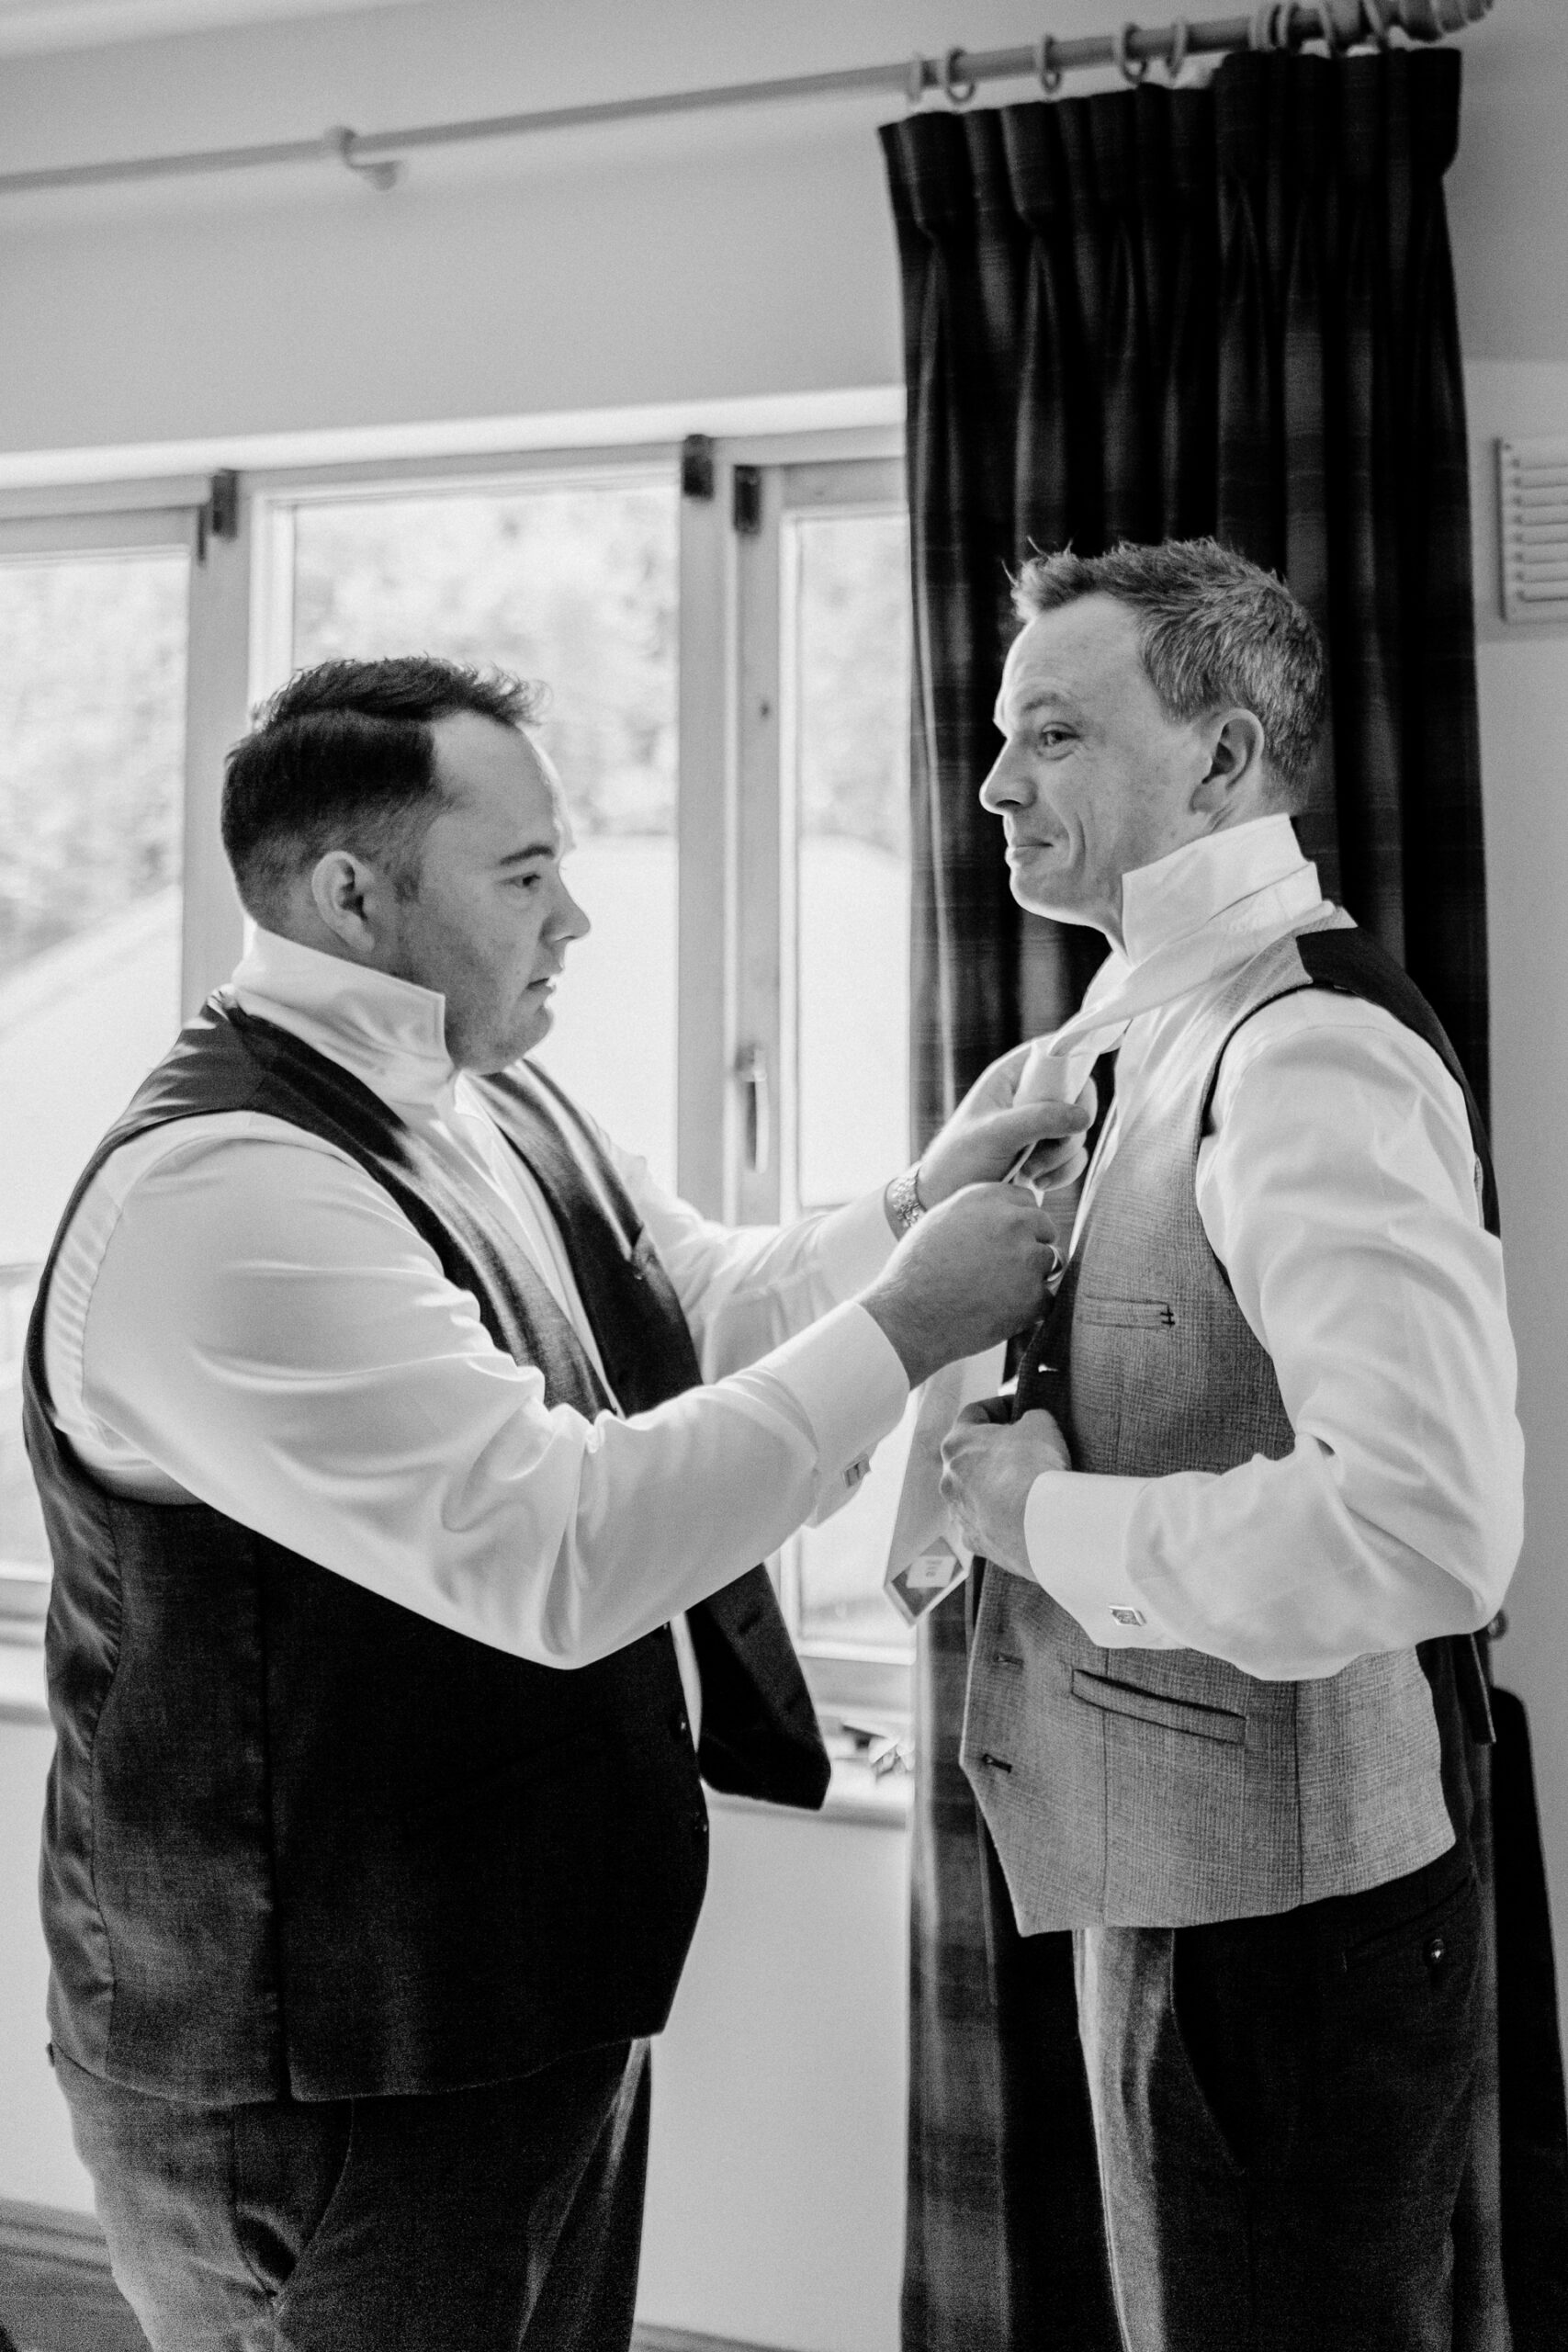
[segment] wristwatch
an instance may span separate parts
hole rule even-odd
[[[919,1189],[919,1162],[889,1183],[886,1196],[887,1210],[901,1238],[926,1214],[926,1204],[920,1198]]]

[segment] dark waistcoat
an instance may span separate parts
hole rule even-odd
[[[150,1504],[112,1495],[86,1473],[50,1419],[41,1334],[58,1236],[41,1281],[25,1359],[25,1422],[55,1566],[45,1655],[58,1747],[49,1782],[40,1880],[55,2041],[82,2066],[137,2089],[209,2103],[434,2091],[515,2076],[570,2051],[659,2030],[666,2019],[706,1883],[706,1813],[669,1629],[574,1671],[526,1664],[368,1592],[205,1506]],[[477,1307],[496,1345],[544,1374],[546,1401],[593,1416],[608,1404],[591,1359],[526,1252],[370,1089],[285,1031],[216,1001],[188,1027],[95,1154],[62,1223],[111,1152],[157,1125],[241,1109],[278,1117],[340,1147],[381,1185]],[[670,1283],[613,1170],[555,1088],[524,1067],[483,1085],[489,1110],[536,1178],[558,1222],[617,1400],[627,1413],[652,1408],[700,1378],[690,1333]],[[759,1568],[691,1615],[705,1693],[701,1769],[716,1785],[808,1806],[822,1802],[828,1764],[770,1586]],[[625,1575],[637,1575],[636,1531],[627,1531]]]
[[[1266,1681],[1197,1650],[1104,1649],[1041,1589],[998,1571],[985,1576],[973,1650],[963,1758],[1000,1856],[1023,1931],[1105,1924],[1170,1927],[1269,1913],[1377,1885],[1433,1860],[1464,1832],[1471,1806],[1459,1673],[1483,1717],[1484,1686],[1469,1641],[1360,1657],[1336,1675],[1308,1681]],[[1465,1091],[1491,1229],[1497,1229],[1490,1166],[1477,1111],[1436,1017],[1397,967],[1359,932],[1334,918],[1278,941],[1193,1001],[1179,1045],[1123,1122],[1115,1156],[1094,1191],[1054,1313],[1032,1344],[1020,1375],[1016,1411],[1043,1403],[1060,1420],[1079,1470],[1146,1478],[1189,1469],[1221,1474],[1257,1455],[1281,1458],[1295,1442],[1270,1360],[1248,1327],[1205,1234],[1194,1198],[1197,1161],[1224,1052],[1236,1031],[1269,1001],[1312,986],[1359,996],[1382,1006],[1431,1046]]]

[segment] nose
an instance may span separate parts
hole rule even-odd
[[[1017,745],[1010,741],[1004,747],[980,786],[978,797],[983,807],[992,813],[1026,805],[1032,797],[1023,754]]]
[[[586,936],[592,929],[591,919],[562,881],[558,878],[557,896],[549,927],[551,940],[562,944]]]

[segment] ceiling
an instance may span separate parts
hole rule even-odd
[[[274,19],[314,17],[355,9],[412,5],[414,0],[0,0],[0,53],[39,53]]]

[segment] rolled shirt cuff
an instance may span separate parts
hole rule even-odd
[[[755,1368],[779,1379],[806,1419],[815,1442],[818,1463],[815,1518],[826,1518],[853,1492],[866,1475],[872,1452],[897,1426],[907,1406],[910,1388],[901,1360],[874,1317],[854,1300],[837,1308],[775,1350]]]
[[[1030,1567],[1037,1581],[1077,1622],[1093,1643],[1103,1648],[1164,1649],[1183,1646],[1159,1624],[1129,1572],[1131,1521],[1149,1480],[1067,1471],[1043,1472],[1030,1490],[1024,1511],[1025,1546]]]

